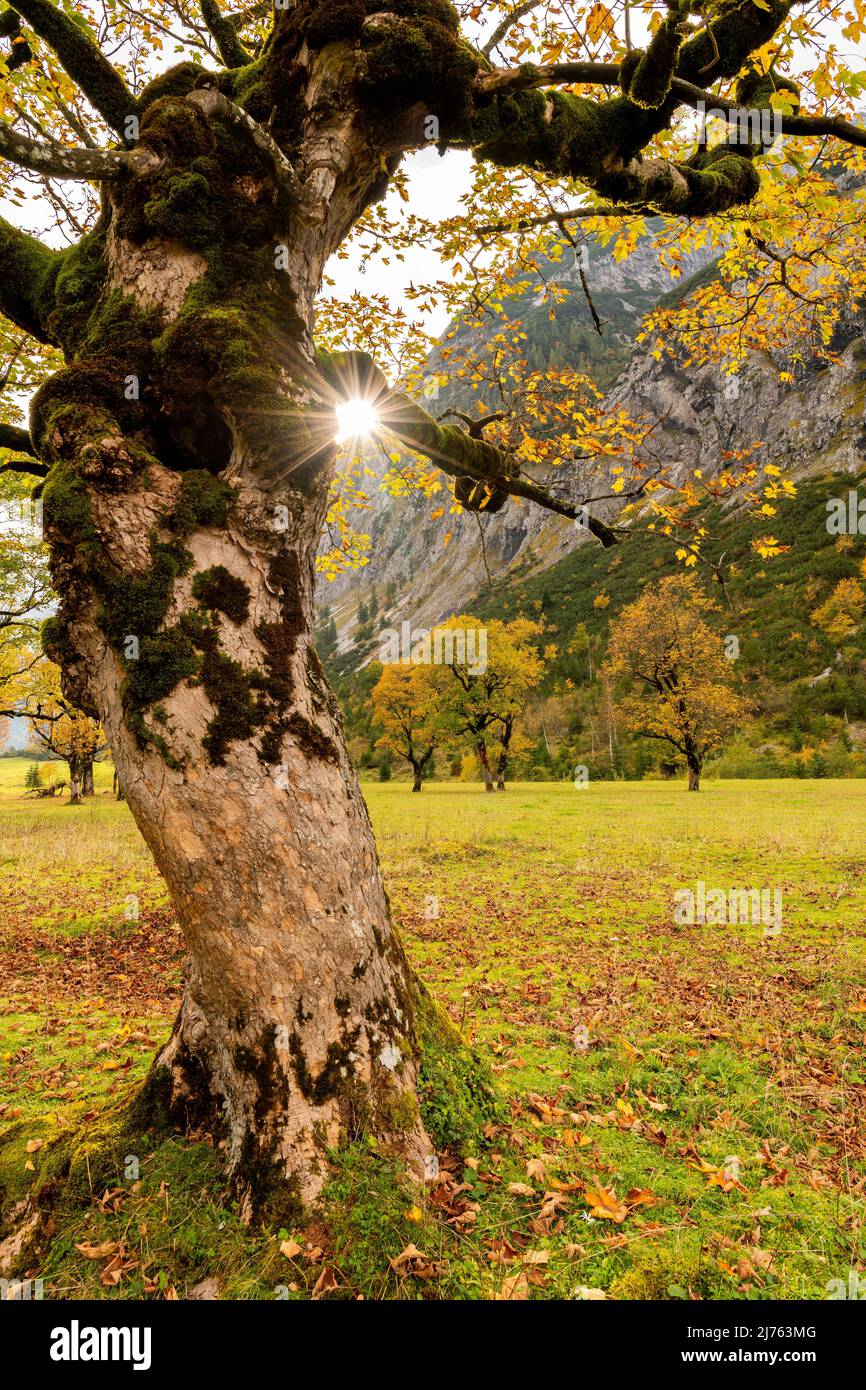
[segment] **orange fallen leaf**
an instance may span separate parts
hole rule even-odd
[[[617,1198],[613,1188],[600,1188],[587,1190],[585,1194],[585,1200],[590,1207],[593,1215],[597,1219],[605,1219],[620,1223],[629,1215],[629,1208]]]
[[[634,1188],[629,1190],[626,1196],[625,1201],[630,1209],[643,1205],[650,1206],[655,1204],[656,1199],[653,1193],[648,1189],[640,1189]]]

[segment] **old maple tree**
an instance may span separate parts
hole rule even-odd
[[[430,1028],[439,1030],[438,1053],[457,1048],[412,974],[391,923],[367,813],[344,745],[340,716],[311,643],[314,563],[335,466],[335,405],[359,393],[375,399],[393,437],[455,479],[455,498],[469,508],[496,510],[517,496],[577,514],[527,475],[507,436],[436,420],[362,351],[326,352],[335,335],[317,335],[316,303],[326,264],[356,228],[397,249],[419,232],[408,213],[404,230],[375,210],[391,184],[401,189],[401,159],[435,135],[441,149],[472,151],[478,171],[465,224],[446,228],[441,249],[477,277],[484,259],[468,264],[479,226],[494,260],[511,235],[594,224],[628,253],[649,215],[664,214],[671,247],[703,225],[726,229],[783,305],[793,276],[820,275],[823,337],[848,266],[812,247],[812,271],[779,252],[778,232],[798,217],[810,229],[832,215],[788,190],[814,185],[818,155],[860,160],[865,134],[851,119],[859,92],[812,18],[792,0],[671,0],[669,8],[451,4],[446,0],[296,0],[225,14],[216,0],[170,6],[16,0],[0,12],[4,52],[0,156],[6,201],[25,208],[21,227],[0,220],[0,309],[9,346],[23,338],[46,378],[32,398],[29,428],[5,423],[0,442],[23,472],[40,476],[58,612],[45,631],[46,652],[62,667],[65,695],[105,728],[134,817],[167,883],[191,955],[182,1008],[138,1106],[138,1117],[167,1112],[177,1124],[221,1128],[231,1175],[248,1214],[283,1194],[304,1201],[322,1187],[327,1146],[361,1127],[417,1165],[432,1146],[416,1098],[447,1082],[430,1060]],[[697,104],[775,109],[787,138],[784,160],[758,142],[699,142],[679,117]],[[40,190],[72,243],[57,250],[29,234],[22,178]],[[854,42],[862,35],[862,0],[852,0],[839,21]],[[584,524],[607,545],[617,537],[589,507]],[[179,27],[189,58],[167,68],[165,58]],[[372,333],[343,337],[351,349],[375,341]],[[802,110],[790,73],[806,75]],[[642,47],[629,36],[642,12]]]
[[[627,677],[633,686],[621,703],[630,729],[643,736],[668,743],[686,761],[689,791],[698,791],[704,762],[742,722],[749,710],[748,702],[735,688],[732,660],[727,659],[724,640],[708,623],[707,616],[713,605],[699,589],[691,575],[679,574],[664,578],[656,589],[647,588],[635,602],[625,607],[612,628],[606,666],[611,675]]]
[[[372,692],[374,719],[383,731],[375,746],[395,753],[410,765],[413,775],[412,792],[421,792],[425,769],[429,766],[434,753],[438,731],[436,725],[432,686],[422,667],[409,663],[391,663],[384,666],[380,677]]]

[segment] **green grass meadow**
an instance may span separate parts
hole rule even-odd
[[[493,797],[468,784],[427,783],[419,796],[399,782],[364,785],[394,912],[417,971],[492,1068],[501,1094],[500,1117],[468,1153],[440,1155],[441,1180],[412,1188],[363,1140],[339,1154],[321,1212],[303,1229],[246,1230],[222,1197],[220,1156],[211,1141],[166,1140],[141,1157],[139,1177],[96,1188],[58,1231],[39,1270],[48,1297],[399,1298],[580,1298],[821,1299],[863,1265],[866,978],[866,782],[710,780],[696,797],[678,783],[516,784]],[[0,760],[0,1124],[31,1141],[0,1151],[0,1187],[38,1180],[40,1138],[87,1118],[145,1072],[178,1007],[182,949],[165,892],[126,806],[110,797],[110,768],[100,767],[96,798],[81,807],[22,799],[25,760]],[[768,937],[760,924],[676,925],[673,893],[701,881],[709,888],[781,890],[782,931]],[[424,1258],[397,1259],[411,1242]]]

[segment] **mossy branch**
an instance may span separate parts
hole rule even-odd
[[[47,248],[38,240],[0,218],[0,263],[4,269],[0,280],[0,312],[19,328],[43,343],[53,343],[54,339],[46,327],[48,316],[54,307],[55,280],[65,253]]]
[[[553,175],[577,178],[617,204],[688,216],[703,216],[751,202],[760,184],[752,160],[759,150],[731,147],[683,163],[641,156],[653,137],[669,127],[679,102],[733,111],[736,105],[704,90],[697,80],[733,78],[744,69],[751,54],[770,41],[789,14],[793,0],[721,0],[699,31],[683,42],[684,18],[676,7],[645,53],[632,51],[621,64],[574,62],[491,70],[481,58],[475,82],[476,99],[467,137],[453,142],[473,149],[477,156],[505,167],[532,167]],[[834,117],[775,113],[781,133],[798,136],[830,136],[866,148],[866,129]],[[556,84],[621,85],[625,94],[602,102],[564,92],[536,90]]]
[[[797,0],[720,0],[699,32],[682,46],[677,67],[677,77],[692,82],[732,78],[737,75],[749,56],[769,42],[787,18]]]
[[[0,13],[0,37],[12,39],[12,43],[9,52],[3,56],[3,60],[9,73],[16,70],[32,59],[33,55],[31,47],[22,34],[20,17],[14,10],[7,8]]]
[[[496,69],[479,75],[477,89],[486,94],[525,91],[548,86],[590,83],[613,88],[619,85],[623,65],[585,62],[539,65],[525,65],[518,69]],[[803,114],[791,114],[775,111],[779,132],[784,135],[825,137],[832,136],[855,146],[866,147],[866,129],[840,117]],[[675,77],[670,81],[669,96],[694,109],[702,105],[706,109],[718,110],[734,118],[741,111],[743,103],[723,97],[681,77]],[[617,214],[600,210],[595,213],[585,212],[584,216]]]
[[[253,60],[240,41],[237,27],[230,16],[226,16],[221,13],[215,0],[199,0],[202,16],[208,29],[216,44],[222,60],[228,68],[236,68],[245,66]]]
[[[579,179],[616,204],[647,207],[658,212],[703,216],[752,201],[760,183],[749,150],[724,149],[724,159],[718,156],[711,171],[702,163],[679,163],[663,157],[645,158],[639,153],[655,131],[647,126],[659,123],[659,112],[644,112],[622,97],[603,103],[556,91],[523,90],[496,95],[476,112],[468,139],[455,142],[471,147],[477,156],[507,168],[531,167],[552,175]]]
[[[265,155],[271,164],[275,182],[291,204],[300,221],[308,225],[321,222],[325,210],[309,200],[291,164],[267,130],[245,111],[212,86],[200,86],[186,98],[206,116],[223,120],[241,132],[249,142]]]
[[[866,127],[857,125],[840,117],[803,114],[791,114],[774,110],[774,121],[780,134],[808,137],[833,137],[852,145],[866,148]],[[677,77],[671,84],[671,92],[684,104],[696,109],[700,106],[707,110],[717,110],[732,118],[742,112],[743,103],[726,99]]]
[[[14,450],[29,454],[33,452],[29,431],[20,427],[0,422],[0,448]]]
[[[625,87],[626,93],[631,103],[648,110],[655,110],[662,106],[669,93],[672,80],[675,75],[680,51],[688,32],[687,21],[688,10],[681,12],[676,0],[667,0],[669,12],[652,37],[645,52],[637,57],[637,61],[629,65],[629,79]]]
[[[19,474],[31,475],[40,478],[47,478],[50,469],[45,465],[39,463],[31,458],[11,460],[0,466],[0,474],[8,472]]]
[[[477,90],[482,93],[491,94],[507,91],[516,91],[548,85],[565,84],[590,84],[615,87],[619,84],[620,64],[585,61],[542,65],[524,64],[517,68],[500,68],[480,72],[476,81]]]
[[[37,35],[45,41],[54,52],[66,72],[110,127],[128,143],[133,143],[133,133],[127,126],[127,118],[138,113],[138,103],[119,73],[103,54],[87,28],[79,25],[49,0],[16,0],[12,7],[20,14]]]
[[[619,543],[623,533],[588,515],[586,506],[560,500],[539,485],[521,477],[513,462],[505,452],[481,437],[479,431],[468,432],[459,428],[442,424],[403,392],[391,389],[384,375],[367,354],[362,352],[344,352],[321,358],[322,374],[339,396],[358,394],[359,388],[374,404],[384,427],[410,448],[426,456],[444,472],[460,480],[468,479],[487,486],[491,497],[505,494],[530,500],[550,511],[581,522],[606,548]],[[484,510],[484,505],[472,509]]]

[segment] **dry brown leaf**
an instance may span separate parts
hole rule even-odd
[[[429,1258],[426,1254],[418,1249],[411,1241],[398,1256],[389,1258],[389,1263],[391,1267],[396,1273],[401,1274],[406,1273],[406,1268],[411,1261],[416,1259],[425,1260]]]
[[[443,1269],[442,1263],[430,1259],[426,1254],[410,1243],[399,1256],[389,1259],[389,1263],[392,1269],[401,1276],[409,1274],[417,1278],[425,1279],[441,1277]]]
[[[527,1159],[526,1166],[526,1173],[528,1178],[532,1181],[536,1181],[543,1184],[546,1181],[544,1161],[536,1158]]]
[[[88,1259],[100,1259],[113,1254],[118,1250],[118,1243],[113,1241],[105,1241],[96,1246],[87,1240],[79,1244],[76,1244],[75,1248]]]
[[[500,1289],[495,1295],[495,1301],[524,1301],[528,1299],[529,1293],[528,1279],[525,1270],[521,1269],[518,1273],[505,1279]]]
[[[339,1287],[337,1278],[334,1270],[328,1266],[324,1266],[320,1275],[312,1291],[312,1299],[318,1301],[334,1290]]]

